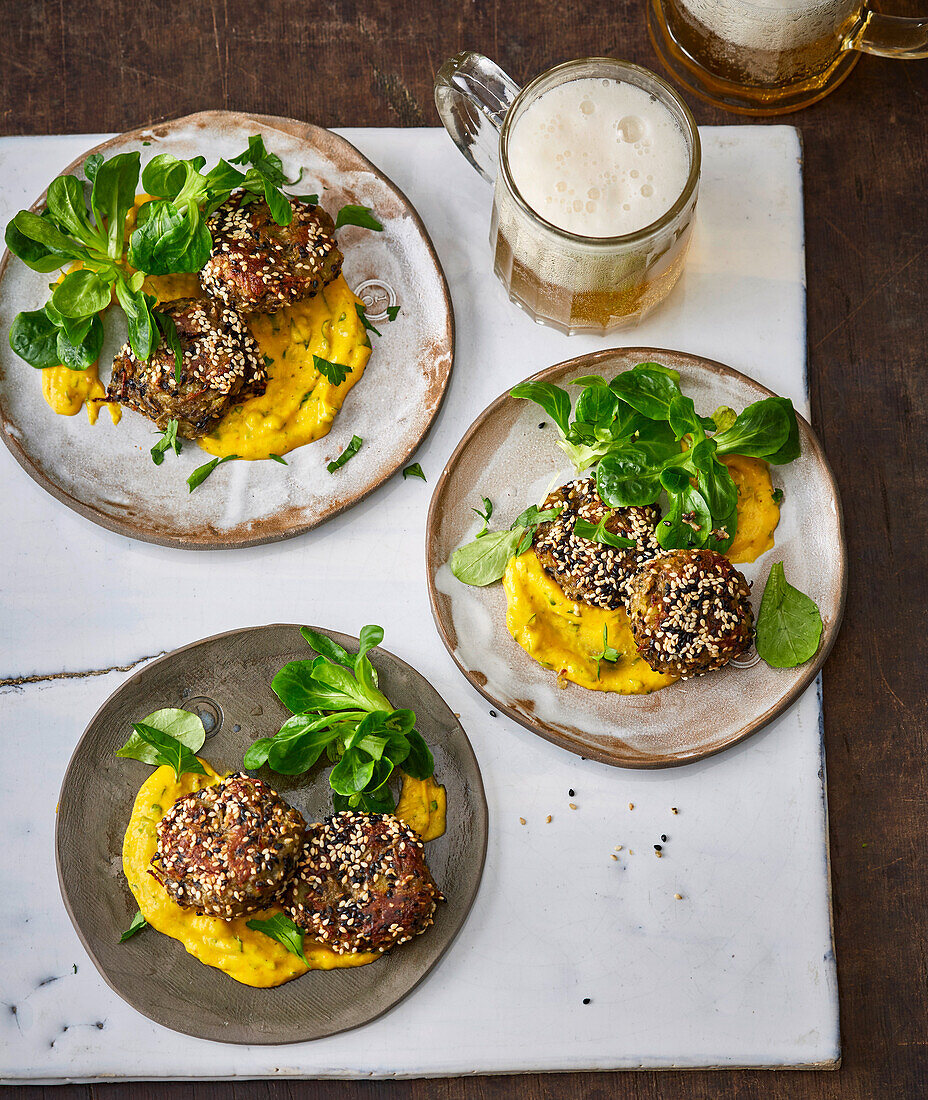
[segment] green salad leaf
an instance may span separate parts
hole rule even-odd
[[[561,511],[560,507],[542,510],[536,505],[531,505],[517,517],[508,531],[490,532],[487,528],[493,505],[487,498],[483,498],[485,512],[473,509],[484,521],[484,526],[472,541],[461,546],[452,554],[449,565],[454,576],[465,584],[482,587],[501,579],[511,558],[525,552],[532,544],[535,532],[540,524],[556,519]]]
[[[143,725],[176,740],[193,753],[197,753],[203,746],[206,736],[205,729],[199,716],[185,710],[174,708],[167,708],[153,712],[143,719]],[[159,760],[157,747],[145,739],[137,732],[133,732],[124,746],[115,752],[118,757],[134,759],[153,765],[164,762]]]
[[[772,565],[763,594],[756,627],[756,651],[769,666],[776,668],[793,668],[811,659],[819,649],[823,628],[820,610],[811,598],[787,582],[782,561]]]
[[[404,468],[402,472],[404,481],[410,477],[415,477],[425,482],[427,479],[419,463],[414,463]]]
[[[292,715],[272,738],[257,739],[245,753],[244,766],[251,769],[266,765],[281,774],[300,775],[324,757],[334,765],[328,777],[336,809],[358,809],[368,812],[392,812],[396,803],[387,783],[398,766],[415,778],[425,779],[434,773],[434,761],[426,743],[415,727],[416,715],[410,710],[396,710],[378,688],[378,675],[367,654],[383,640],[383,629],[369,624],[360,631],[358,653],[352,654],[327,636],[304,627],[300,633],[317,654],[314,659],[287,663],[275,676],[271,687]]]
[[[181,741],[172,735],[163,732],[156,727],[143,723],[133,723],[133,729],[140,739],[152,748],[155,765],[162,766],[166,765],[172,767],[178,780],[184,773],[206,774],[205,769],[194,753]]]
[[[737,486],[720,456],[735,453],[762,458],[774,465],[793,461],[799,454],[798,422],[790,400],[773,396],[754,403],[739,414],[722,405],[711,418],[698,415],[693,400],[681,391],[678,373],[655,363],[642,363],[608,381],[599,375],[584,376],[572,383],[582,389],[574,405],[568,392],[551,383],[528,381],[513,388],[511,396],[535,401],[555,422],[561,437],[558,442],[579,473],[597,463],[596,482],[600,498],[610,507],[648,506],[666,501],[657,538],[664,549],[706,547],[723,552],[730,546],[737,529]]]
[[[335,222],[335,230],[345,225],[353,225],[377,231],[383,231],[383,225],[375,218],[371,209],[365,206],[347,204],[338,211]]]

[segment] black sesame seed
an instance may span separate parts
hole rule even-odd
[[[582,1005],[589,1005],[591,1002],[591,998],[588,997],[583,999],[582,1003],[584,1004]]]

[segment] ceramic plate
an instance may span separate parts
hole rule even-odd
[[[104,410],[93,428],[83,411],[73,417],[56,416],[43,399],[39,374],[10,350],[6,335],[17,312],[39,308],[46,298],[49,279],[5,253],[0,271],[0,434],[18,462],[41,485],[69,507],[108,529],[145,541],[194,549],[229,548],[260,544],[301,534],[359,501],[404,465],[429,430],[443,398],[453,361],[453,313],[444,275],[422,222],[403,193],[344,139],[317,126],[281,118],[212,110],[123,135],[93,149],[108,155],[139,149],[144,163],[164,151],[185,159],[202,153],[210,164],[244,150],[249,134],[262,133],[269,150],[279,155],[290,178],[305,169],[299,192],[317,191],[333,215],[346,202],[372,207],[385,229],[379,233],[348,226],[339,231],[346,280],[361,297],[382,336],[371,335],[374,350],[362,381],[351,390],[328,437],[289,453],[287,467],[268,461],[230,463],[191,494],[185,478],[209,457],[194,444],[156,468],[148,455],[155,438],[150,421],[127,409],[115,428]],[[120,316],[111,311],[100,374],[107,381],[113,354],[125,338]],[[355,433],[365,440],[359,455],[332,476],[325,465],[342,452]],[[396,322],[386,321],[386,308],[393,303],[401,307]],[[79,174],[87,153],[66,170]]]
[[[840,500],[830,469],[810,425],[799,417],[802,456],[790,465],[772,468],[774,483],[786,492],[774,548],[752,565],[738,566],[753,583],[755,615],[771,563],[783,559],[788,580],[816,600],[824,620],[824,636],[816,659],[796,669],[772,670],[754,654],[739,664],[638,697],[590,691],[572,683],[560,690],[552,673],[533,661],[510,636],[505,625],[506,601],[501,583],[478,589],[456,581],[446,563],[454,549],[480,529],[471,510],[485,496],[493,500],[493,528],[506,528],[527,505],[542,500],[555,478],[559,484],[578,476],[556,445],[556,429],[536,404],[511,398],[504,393],[471,425],[437,482],[428,516],[427,565],[432,612],[444,643],[466,677],[494,705],[531,730],[570,751],[614,765],[647,768],[684,764],[718,752],[750,735],[782,713],[815,678],[834,641],[843,612],[846,580],[846,556]],[[630,348],[595,352],[561,363],[532,377],[564,386],[577,377],[593,373],[610,377],[643,361],[658,361],[680,371],[682,388],[703,415],[723,404],[739,409],[772,393],[753,380],[717,362],[684,353],[650,348]]]
[[[122,945],[117,941],[138,908],[122,873],[122,840],[137,790],[151,773],[149,766],[113,755],[126,739],[132,722],[161,707],[180,707],[200,712],[214,723],[201,754],[220,772],[240,770],[244,751],[255,738],[272,735],[289,715],[270,688],[271,679],[286,662],[313,656],[294,625],[270,625],[226,633],[186,646],[148,665],[117,690],[92,719],[70,762],[61,789],[56,830],[56,854],[61,895],[79,936],[105,981],[130,1005],[165,1027],[200,1038],[231,1043],[278,1044],[313,1040],[365,1024],[400,1002],[433,968],[457,935],[477,894],[487,846],[487,807],[477,761],[462,727],[432,686],[410,666],[381,648],[370,651],[383,691],[398,706],[415,709],[419,728],[434,753],[436,777],[448,791],[447,833],[425,846],[429,866],[447,901],[439,906],[432,928],[371,965],[353,969],[314,971],[274,989],[252,989],[197,961],[175,940],[148,928]],[[333,812],[326,770],[303,777],[285,777],[262,769],[261,774],[312,823]],[[320,631],[356,652],[358,640],[334,632]]]

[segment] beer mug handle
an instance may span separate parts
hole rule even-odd
[[[888,16],[865,8],[859,21],[845,40],[843,49],[852,49],[881,56],[904,59],[928,58],[928,18],[913,18]]]
[[[436,77],[434,93],[437,110],[446,129],[462,153],[483,178],[493,184],[499,165],[499,135],[505,116],[520,90],[519,86],[497,65],[481,54],[464,51],[447,60],[441,67]]]

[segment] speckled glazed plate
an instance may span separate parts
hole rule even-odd
[[[209,164],[244,150],[250,134],[261,133],[269,150],[280,155],[290,178],[305,168],[299,191],[318,191],[333,214],[346,202],[370,206],[385,227],[380,233],[349,226],[339,230],[346,280],[361,297],[382,337],[372,336],[374,350],[361,382],[351,390],[328,436],[289,453],[287,466],[267,461],[228,463],[193,493],[187,492],[186,477],[209,457],[194,444],[156,468],[148,455],[155,438],[151,422],[128,409],[117,427],[104,412],[92,427],[83,411],[71,418],[54,414],[43,398],[40,374],[10,351],[6,335],[17,312],[39,308],[46,298],[48,279],[5,253],[0,270],[0,434],[19,464],[43,487],[69,507],[106,528],[148,542],[193,549],[232,548],[270,542],[300,534],[358,502],[403,466],[427,433],[443,399],[453,360],[454,333],[453,312],[445,279],[425,227],[405,195],[343,138],[314,125],[277,117],[210,111],[125,134],[87,151],[109,155],[139,149],[143,163],[164,151],[183,158],[203,154]],[[107,381],[113,354],[126,336],[115,310],[107,320],[107,338],[101,358],[101,377]],[[355,433],[365,439],[361,452],[333,476],[325,465],[342,452]],[[395,322],[378,323],[392,303],[402,307]],[[87,154],[64,170],[79,174]]]
[[[151,773],[151,767],[113,755],[126,739],[132,722],[161,707],[180,707],[201,713],[210,732],[201,754],[220,772],[240,770],[244,751],[255,738],[274,734],[289,715],[269,687],[274,674],[288,661],[313,657],[295,625],[270,625],[221,634],[186,646],[144,667],[115,692],[94,716],[72,756],[62,784],[56,827],[56,855],[61,895],[79,937],[104,979],[132,1007],[163,1026],[202,1039],[241,1044],[283,1044],[317,1039],[366,1024],[398,1003],[433,969],[461,929],[480,884],[487,843],[487,807],[476,757],[460,724],[431,685],[414,669],[383,649],[370,651],[383,691],[398,706],[412,708],[435,758],[435,778],[447,788],[447,833],[426,845],[427,863],[446,898],[428,931],[375,962],[361,968],[311,972],[274,989],[253,989],[192,958],[178,941],[147,928],[122,945],[117,941],[138,908],[122,872],[123,836],[138,789]],[[326,769],[318,768],[303,777],[282,777],[265,769],[258,773],[313,822],[333,812]],[[345,647],[357,651],[358,639],[322,630]]]
[[[471,425],[436,484],[428,517],[427,568],[432,612],[444,643],[464,675],[495,706],[537,734],[573,752],[614,765],[647,769],[684,764],[719,752],[754,733],[782,713],[814,679],[832,646],[842,617],[846,583],[846,557],[841,506],[835,482],[818,440],[800,416],[801,456],[792,464],[772,469],[773,480],[786,492],[774,548],[752,565],[738,566],[753,583],[755,614],[771,563],[783,559],[789,581],[816,600],[824,620],[823,640],[815,659],[796,669],[771,669],[753,652],[733,666],[641,696],[590,691],[572,683],[560,690],[552,673],[533,661],[506,631],[506,597],[500,583],[479,589],[457,582],[447,565],[451,552],[480,529],[471,510],[484,495],[494,502],[493,527],[504,528],[529,504],[541,501],[555,477],[560,484],[577,476],[556,444],[556,429],[534,403],[513,399],[504,393]],[[680,371],[683,391],[694,399],[698,412],[706,414],[723,404],[739,409],[772,393],[757,382],[717,362],[685,353],[649,347],[598,351],[553,366],[532,377],[564,386],[586,374],[614,375],[643,361],[657,361]]]

